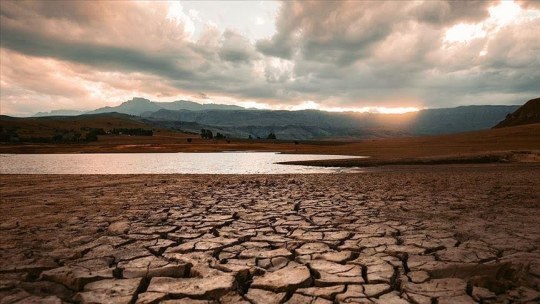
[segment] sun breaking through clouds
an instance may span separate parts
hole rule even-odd
[[[116,104],[139,95],[159,102],[186,99],[207,103],[224,103],[268,109],[300,109],[307,108],[336,111],[351,110],[359,111],[402,112],[424,107],[446,107],[469,104],[515,104],[540,95],[540,2],[530,1],[311,1],[259,2],[115,1],[1,1],[0,97],[2,114],[23,115],[54,109],[87,109]]]

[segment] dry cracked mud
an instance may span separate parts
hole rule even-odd
[[[357,174],[303,175],[225,175],[108,175],[1,175],[0,237],[0,303],[9,303],[380,303],[537,303],[540,299],[540,165],[511,165],[399,167]]]

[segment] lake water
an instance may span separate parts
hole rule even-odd
[[[224,152],[220,153],[132,153],[88,154],[0,154],[0,174],[170,174],[174,173],[183,174],[278,174],[321,173],[358,172],[356,168],[339,168],[335,167],[327,168],[320,167],[276,164],[277,162],[292,161],[355,158],[355,156],[326,155],[287,154],[268,152]]]

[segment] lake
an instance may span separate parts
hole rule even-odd
[[[271,152],[220,152],[218,153],[108,153],[86,154],[0,154],[0,174],[175,174],[289,174],[359,172],[358,168],[321,167],[277,164],[277,162],[310,160],[318,160],[356,158],[360,156],[295,154],[283,154]]]

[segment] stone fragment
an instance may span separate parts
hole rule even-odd
[[[369,297],[378,297],[383,294],[387,293],[391,290],[391,286],[387,284],[382,283],[380,284],[369,284],[363,285],[364,289],[364,294]]]
[[[472,295],[473,299],[479,302],[482,301],[490,300],[496,298],[496,294],[492,292],[488,289],[480,287],[474,286],[472,291]]]
[[[166,293],[156,292],[143,292],[145,293],[140,293],[138,294],[136,304],[151,304],[158,303],[162,300],[166,298],[167,294]]]
[[[407,275],[411,281],[411,282],[416,283],[422,283],[426,281],[430,278],[429,274],[425,271],[413,271],[407,274]]]
[[[176,261],[169,261],[153,256],[148,256],[127,261],[123,261],[118,263],[117,267],[122,270],[122,275],[124,278],[151,277],[185,277],[189,268],[189,264]]]
[[[269,259],[277,257],[288,257],[292,256],[292,253],[284,248],[278,248],[280,249],[269,250],[253,249],[242,251],[239,256],[241,258],[252,258],[265,259]]]
[[[318,276],[315,280],[315,285],[318,286],[343,285],[344,284],[360,284],[364,283],[362,276],[362,270],[360,266],[352,264],[343,265],[323,260],[314,260],[309,263],[312,270],[316,272]]]
[[[426,296],[435,298],[442,297],[454,297],[464,295],[466,294],[466,282],[460,279],[456,278],[448,278],[444,279],[434,279],[424,283],[418,284],[412,283],[408,283],[404,284],[404,291],[409,294],[409,293],[418,294]]]
[[[268,272],[262,276],[258,276],[254,278],[251,287],[268,290],[276,292],[282,292],[294,290],[303,287],[307,287],[311,281],[311,277],[308,267],[294,263],[290,263],[287,267],[281,269],[273,272]]]
[[[94,270],[90,270],[86,268],[75,266],[65,266],[46,271],[41,274],[42,279],[48,280],[62,284],[71,289],[77,291],[81,290],[87,284],[95,281],[113,278],[113,269],[109,268]]]
[[[295,249],[295,253],[298,255],[309,255],[317,253],[323,253],[331,251],[330,247],[327,244],[323,243],[305,243],[299,248]]]
[[[508,296],[512,299],[521,302],[526,302],[539,301],[540,299],[540,292],[536,290],[527,287],[521,286],[520,287],[513,289],[508,292]]]
[[[339,302],[342,303],[354,303],[355,301],[359,301],[363,299],[366,299],[367,297],[364,293],[364,287],[361,285],[350,285],[344,293],[337,294],[335,299]]]
[[[219,299],[219,303],[222,304],[252,304],[235,291],[233,291],[226,294]]]
[[[473,304],[478,303],[469,296],[467,295],[460,295],[462,296],[448,297],[440,297],[437,299],[437,303],[440,304]]]
[[[329,300],[321,298],[312,297],[296,293],[292,295],[292,297],[285,303],[290,304],[303,304],[307,303],[314,304],[332,304],[333,302]]]
[[[345,290],[345,285],[334,285],[336,286],[322,287],[313,287],[297,289],[295,293],[301,294],[307,296],[315,297],[319,297],[330,300],[334,298],[336,294],[343,293]]]
[[[412,303],[419,304],[433,304],[432,299],[431,297],[418,294],[410,293],[405,293],[409,300],[410,299]]]
[[[174,296],[195,297],[203,297],[216,299],[226,294],[235,288],[236,284],[235,279],[232,275],[224,274],[226,275],[217,275],[205,278],[180,278],[158,277],[152,278],[146,292],[157,292],[169,294]]]
[[[250,288],[245,296],[250,301],[254,304],[280,304],[286,298],[286,293],[284,292],[277,293],[270,291],[254,288]]]
[[[142,280],[140,277],[135,279],[117,279],[97,281],[86,285],[83,292],[79,292],[75,297],[75,300],[79,303],[132,303],[135,297],[136,292],[140,285]]]
[[[381,257],[375,256],[369,256],[367,257],[363,256],[347,263],[361,265],[367,268],[367,279],[369,284],[376,283],[390,283],[394,274],[394,267],[386,261]]]
[[[400,297],[399,293],[398,293],[394,291],[394,292],[387,293],[382,295],[377,299],[375,299],[375,303],[384,304],[409,304],[409,302],[404,299]]]
[[[130,226],[129,222],[125,221],[119,221],[111,224],[109,226],[107,229],[107,230],[110,234],[117,235],[127,234],[130,228]]]

